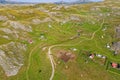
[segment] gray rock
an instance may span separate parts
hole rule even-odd
[[[44,18],[43,20],[37,19],[37,18],[32,20],[33,25],[34,24],[38,24],[47,22],[51,22],[52,20],[52,19],[48,17],[49,18]]]
[[[32,27],[31,26],[27,26],[19,22],[15,21],[10,21],[8,22],[10,25],[11,26],[15,29],[20,30],[21,30],[29,32],[32,32]]]
[[[119,53],[120,51],[120,41],[118,42],[114,42],[111,48],[111,49],[115,51],[115,53]]]
[[[71,18],[69,19],[75,21],[73,20],[77,21],[80,21],[81,20],[78,16],[74,15],[72,15],[69,17]]]
[[[8,76],[12,76],[16,75],[21,67],[23,66],[24,62],[23,52],[26,51],[26,46],[25,45],[20,43],[11,42],[7,44],[5,44],[0,46],[0,65],[3,69],[6,75]]]
[[[117,28],[116,26],[116,38],[120,38],[120,24]]]
[[[33,24],[40,24],[41,22],[41,20],[39,19],[34,19],[32,20]]]
[[[7,21],[9,19],[5,16],[0,16],[0,21]]]
[[[6,34],[13,33],[10,29],[6,28],[0,28],[0,30],[6,33]]]

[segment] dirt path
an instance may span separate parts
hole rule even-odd
[[[77,45],[82,42],[88,40],[92,40],[95,36],[96,33],[102,29],[104,23],[104,19],[103,22],[101,24],[100,28],[98,29],[94,32],[93,33],[91,37],[92,38],[85,38],[85,40],[83,40],[76,44],[72,44],[66,45],[63,44],[53,45],[48,48],[48,54],[51,64],[52,68],[52,72],[51,76],[49,80],[53,80],[53,79],[55,72],[55,68],[52,54],[51,49],[55,47],[66,46],[73,46]]]
[[[28,59],[28,64],[26,72],[26,79],[29,80],[29,76],[28,73],[31,63],[31,57],[34,51],[38,48],[44,47],[40,45],[42,44],[39,44],[33,48],[29,54]],[[42,47],[39,47],[40,46]]]
[[[52,72],[51,76],[49,80],[52,80],[54,76],[55,68],[53,58],[51,54],[52,54],[51,51],[51,49],[55,46],[51,46],[51,48],[50,46],[48,50],[48,54],[51,64],[52,68]]]
[[[94,32],[93,33],[91,37],[92,38],[85,38],[85,40],[83,40],[75,44],[71,44],[65,45],[63,44],[53,45],[48,48],[48,57],[49,57],[52,68],[52,72],[50,77],[49,80],[53,80],[54,75],[55,71],[55,65],[54,61],[51,50],[52,48],[62,46],[73,46],[77,45],[82,42],[88,40],[92,40],[97,32],[102,29],[102,28],[104,21],[103,19],[103,23],[102,21],[100,28],[98,29]],[[33,48],[29,54],[28,60],[28,64],[26,74],[26,79],[29,80],[29,76],[28,72],[31,64],[31,57],[33,53],[38,47],[41,48],[43,46],[40,45],[42,44],[39,44]],[[40,47],[38,46],[42,46],[41,47]]]

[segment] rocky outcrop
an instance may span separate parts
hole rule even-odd
[[[117,28],[116,26],[116,38],[119,39],[120,39],[120,24]]]
[[[113,43],[111,48],[113,48],[111,49],[115,51],[115,55],[116,54],[120,53],[120,40],[119,42],[115,42]]]
[[[120,53],[120,41],[116,42],[113,42],[112,45],[111,49],[116,52],[114,53],[116,54]],[[116,39],[120,39],[120,24],[117,28],[116,26],[115,33],[115,37]]]
[[[13,33],[10,29],[6,28],[0,28],[0,30],[6,33],[6,34]]]
[[[37,18],[32,20],[33,25],[34,24],[38,24],[42,23],[51,22],[52,20],[52,19],[48,17],[49,18],[44,18],[43,20],[37,19]]]
[[[9,76],[13,76],[17,74],[19,70],[22,66],[24,62],[23,53],[25,50],[26,52],[26,46],[20,43],[11,42],[7,44],[5,44],[0,46],[0,65],[3,69],[4,70],[6,75]]]
[[[0,21],[7,21],[9,19],[5,16],[0,15],[2,16],[0,16]]]
[[[29,32],[32,32],[31,26],[24,26],[26,25],[19,23],[21,22],[11,21],[9,22],[10,26],[11,26],[15,29],[18,29]]]
[[[21,31],[19,30],[30,32],[32,32],[32,27],[28,25],[25,25],[17,21],[8,21],[4,23],[3,26],[10,26],[14,28],[16,30]]]

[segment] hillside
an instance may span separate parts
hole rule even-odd
[[[113,62],[120,63],[120,24],[120,0],[107,0],[103,2],[88,3],[86,4],[63,5],[51,4],[24,4],[18,5],[16,4],[0,5],[0,80],[120,80],[119,69],[117,74],[114,72],[109,71],[109,69],[106,70],[106,60]],[[112,65],[108,64],[107,67]]]

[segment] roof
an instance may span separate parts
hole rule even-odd
[[[112,66],[113,68],[117,68],[118,64],[114,62],[113,61]]]

